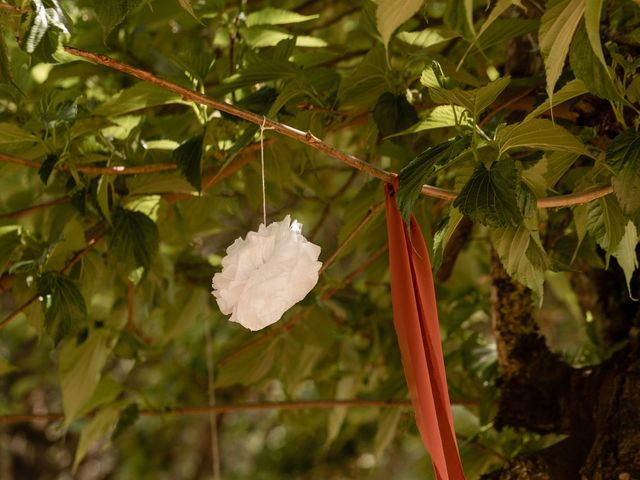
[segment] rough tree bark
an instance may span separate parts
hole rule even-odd
[[[498,413],[495,419],[496,428],[512,427],[538,433],[552,433],[566,435],[564,440],[544,450],[515,458],[498,471],[484,477],[488,479],[513,480],[577,479],[584,480],[640,480],[640,331],[632,325],[640,319],[640,305],[619,293],[626,290],[623,276],[616,271],[610,272],[596,271],[575,276],[575,281],[582,307],[589,310],[601,326],[602,336],[608,342],[619,342],[622,331],[626,333],[627,344],[601,364],[582,368],[573,368],[548,349],[532,314],[534,308],[530,291],[509,278],[494,251],[492,255],[492,324],[497,343],[501,394]]]

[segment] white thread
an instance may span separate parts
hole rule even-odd
[[[263,121],[260,127],[260,142],[261,164],[261,172],[262,192],[263,214],[263,223],[266,227],[267,224],[266,219],[266,197],[265,174],[264,151],[264,130],[272,129],[266,126],[266,118],[267,117],[263,116]]]

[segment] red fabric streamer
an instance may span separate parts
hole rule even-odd
[[[416,422],[423,442],[431,457],[437,480],[465,480],[457,446],[447,387],[433,280],[430,262],[424,239],[415,218],[411,215],[409,233],[403,221],[395,200],[395,188],[386,183],[386,211],[391,279],[391,288],[395,330],[398,338],[404,370],[416,417]]]

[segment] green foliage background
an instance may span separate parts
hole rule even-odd
[[[329,399],[406,399],[407,393],[391,319],[384,219],[380,210],[366,214],[383,200],[382,184],[300,143],[267,131],[265,151],[269,220],[280,220],[289,212],[305,225],[304,233],[323,248],[322,261],[339,252],[312,293],[285,316],[286,330],[276,324],[265,333],[250,333],[222,317],[208,291],[226,247],[262,221],[257,126],[192,102],[175,93],[75,57],[62,44],[103,53],[178,84],[305,131],[375,165],[400,174],[400,207],[417,215],[438,266],[451,260],[446,247],[465,215],[475,223],[449,278],[437,284],[441,325],[457,433],[467,478],[477,478],[515,455],[550,444],[557,439],[491,428],[498,392],[496,350],[490,326],[488,262],[492,246],[510,275],[534,291],[541,305],[537,315],[551,347],[577,366],[597,362],[608,355],[578,306],[566,273],[581,266],[623,268],[628,283],[637,265],[636,248],[640,223],[640,162],[638,57],[640,8],[631,0],[593,1],[578,0],[473,2],[469,0],[328,2],[27,0],[0,4],[0,208],[0,271],[2,278],[0,349],[0,414],[64,412],[63,422],[23,427],[47,440],[16,451],[9,446],[26,431],[7,426],[0,434],[0,448],[10,450],[15,471],[37,472],[33,478],[88,478],[209,478],[209,425],[207,416],[162,416],[164,410],[208,404],[206,330],[212,337],[216,403],[223,404]],[[325,410],[259,411],[223,414],[217,420],[224,479],[430,478],[433,474],[407,408],[342,407]],[[615,193],[570,208],[537,209],[536,199],[563,194],[580,194],[612,184]],[[419,196],[423,182],[460,192],[454,203]],[[347,238],[365,217],[371,219],[352,241]],[[129,176],[117,167],[139,168]]]

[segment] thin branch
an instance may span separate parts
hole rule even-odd
[[[160,163],[155,164],[136,166],[122,166],[100,167],[81,165],[75,165],[74,168],[76,171],[91,175],[135,175],[149,173],[165,172],[178,169],[176,163]],[[42,165],[37,162],[20,158],[4,153],[0,153],[0,161],[8,163],[18,164],[35,169],[39,169]],[[68,172],[72,169],[69,165],[62,163],[55,166],[56,170]]]
[[[395,174],[368,163],[329,144],[319,139],[310,132],[305,132],[248,111],[223,101],[217,100],[156,76],[151,73],[120,62],[104,55],[82,50],[65,45],[64,50],[73,55],[110,68],[177,93],[187,100],[216,109],[255,124],[277,132],[287,137],[305,144],[352,167],[386,182],[390,182],[395,178]],[[611,193],[611,187],[607,186],[588,194],[575,194],[539,199],[537,205],[541,208],[560,207],[586,203],[594,199]],[[421,190],[424,195],[447,200],[453,200],[458,195],[455,191],[424,185]]]
[[[479,127],[483,127],[491,119],[498,113],[513,104],[526,97],[538,87],[532,87],[504,103],[494,108],[487,113],[478,124]]]
[[[328,269],[351,242],[369,223],[376,215],[384,204],[382,202],[372,207],[370,207],[366,215],[359,223],[349,234],[345,239],[336,249],[333,253],[323,264],[318,273],[321,274]]]
[[[377,407],[382,408],[411,408],[410,400],[401,399],[381,400],[357,399],[347,400],[318,400],[246,403],[208,406],[179,407],[165,410],[141,410],[139,415],[152,417],[159,416],[192,416],[226,413],[278,410],[329,409],[338,407],[365,408]],[[45,420],[52,421],[63,419],[65,414],[59,413],[47,413],[45,414],[34,414],[0,415],[0,424],[11,424],[32,422]]]
[[[364,262],[356,269],[353,271],[346,277],[344,279],[339,286],[332,289],[328,291],[320,297],[324,301],[329,299],[339,291],[343,288],[348,285],[359,275],[363,272],[373,263],[388,250],[388,245],[385,244],[381,247],[375,252]]]
[[[8,4],[2,3],[0,3],[0,10],[4,10],[10,12],[10,13],[19,14],[21,13],[21,9],[17,7]]]
[[[71,199],[70,197],[61,197],[56,199],[46,202],[21,209],[6,213],[0,215],[0,220],[10,219],[14,219],[19,218],[25,216],[42,209],[57,205],[69,203]]]

